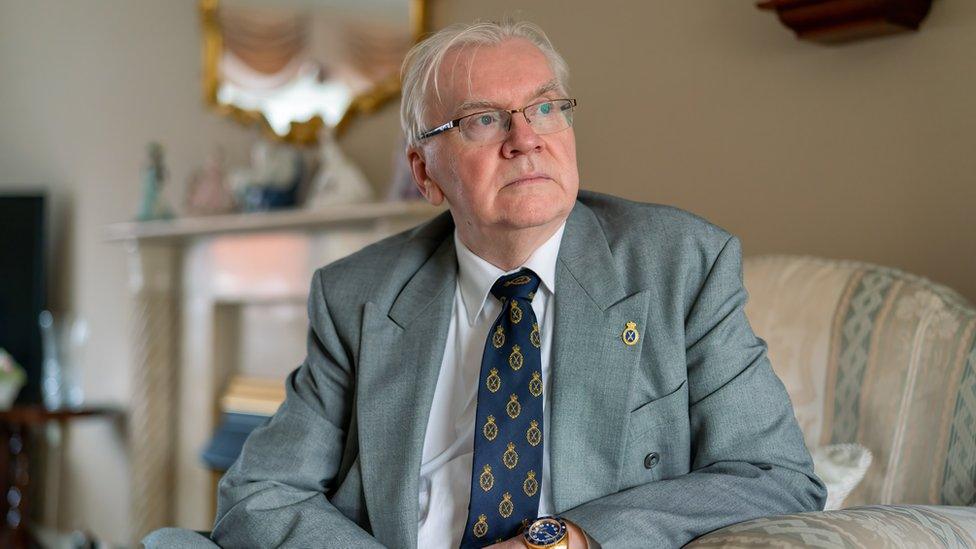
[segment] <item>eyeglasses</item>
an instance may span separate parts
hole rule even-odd
[[[574,110],[577,104],[577,99],[553,99],[532,104],[519,109],[504,109],[480,112],[458,118],[422,133],[417,138],[421,140],[440,134],[457,127],[465,140],[486,144],[502,142],[508,137],[512,122],[512,115],[520,112],[538,135],[554,133],[572,126]]]

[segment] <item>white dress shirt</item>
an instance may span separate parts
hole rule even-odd
[[[549,451],[550,368],[556,260],[565,226],[565,222],[546,242],[536,249],[524,264],[511,271],[505,272],[476,255],[461,242],[455,230],[454,239],[459,269],[453,309],[442,362],[434,394],[424,441],[419,487],[418,547],[456,549],[460,543],[466,523],[470,497],[478,386],[483,353],[489,330],[501,311],[501,304],[489,291],[499,277],[528,267],[542,280],[531,304],[542,334],[541,373],[544,386],[543,411],[543,458],[538,515],[552,515]]]

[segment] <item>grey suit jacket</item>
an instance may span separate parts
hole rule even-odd
[[[679,546],[712,529],[759,516],[822,509],[826,490],[815,475],[784,386],[771,369],[764,342],[754,335],[742,310],[748,296],[742,285],[740,244],[734,236],[684,211],[582,191],[567,223],[557,260],[550,433],[552,498],[556,512],[578,524],[605,548]],[[309,300],[310,329],[306,360],[287,380],[287,399],[272,419],[250,435],[239,459],[222,479],[213,539],[223,546],[356,547],[415,547],[417,542],[418,480],[426,423],[445,345],[457,276],[452,219],[447,212],[424,225],[382,241],[314,273]],[[625,345],[620,337],[628,322],[636,322],[641,338],[636,346]]]

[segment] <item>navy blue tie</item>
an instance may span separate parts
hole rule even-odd
[[[479,380],[470,504],[461,549],[480,548],[514,536],[522,525],[535,519],[538,510],[543,452],[543,383],[541,377],[541,333],[531,302],[540,283],[538,276],[528,268],[500,277],[490,291],[502,303],[502,311],[490,329],[485,346]]]

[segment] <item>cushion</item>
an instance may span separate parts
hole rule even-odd
[[[825,510],[831,510],[840,509],[845,499],[863,478],[872,460],[872,453],[862,445],[852,443],[823,446],[814,450],[812,454],[816,473],[826,485],[828,493],[826,502]]]

